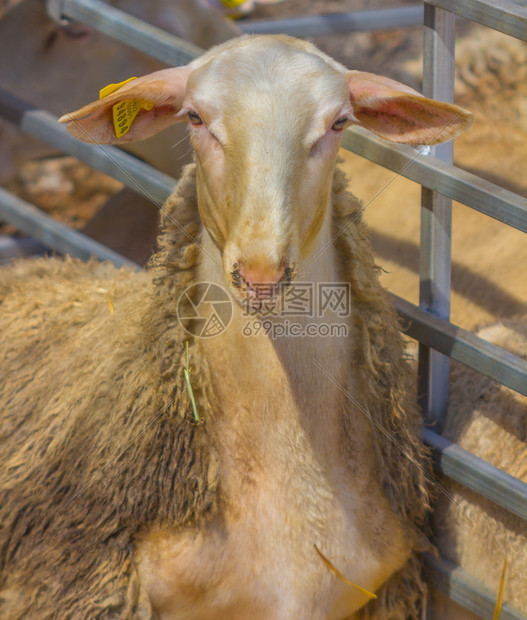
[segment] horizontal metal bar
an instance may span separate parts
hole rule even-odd
[[[6,235],[0,235],[0,264],[6,264],[17,258],[44,254],[48,248],[39,241],[33,238],[16,238]]]
[[[391,295],[395,308],[403,320],[403,329],[408,335],[422,343],[477,371],[522,394],[527,396],[527,361],[501,348],[496,346],[461,328],[449,322],[421,309],[407,301],[395,295]]]
[[[478,457],[442,436],[427,428],[423,429],[423,439],[433,450],[434,461],[437,469],[446,476],[473,490],[522,518],[527,520],[527,484]]]
[[[161,207],[177,183],[175,179],[159,171],[116,147],[85,143],[73,138],[68,132],[65,126],[58,123],[57,118],[47,112],[40,110],[0,89],[0,113],[22,129],[64,151],[72,154],[82,161],[104,173],[120,181],[135,192],[145,196]],[[67,227],[46,216],[30,204],[4,192],[2,213],[5,220],[11,222],[21,230],[39,239],[48,246],[62,253],[70,253],[83,259],[93,255],[104,260],[110,260],[119,266],[125,264],[133,268],[138,268],[137,264],[130,261],[103,245],[78,232]]]
[[[177,183],[175,179],[159,171],[131,155],[113,146],[84,143],[72,137],[64,126],[57,123],[57,119],[52,115],[44,111],[34,110],[25,114],[21,127],[36,137],[49,143],[61,150],[68,152],[87,164],[116,179],[134,191],[145,196],[161,207]]]
[[[238,25],[243,32],[258,34],[285,34],[298,37],[311,37],[363,31],[372,31],[423,25],[423,5],[413,6],[335,14],[308,16],[274,20],[264,19],[241,21]],[[438,6],[444,4],[440,0],[436,3],[432,0],[428,3]],[[526,0],[520,0],[516,5],[525,4]],[[484,23],[478,18],[479,23]]]
[[[106,3],[99,0],[62,0],[62,15],[85,24],[159,60],[169,65],[184,65],[203,53],[203,49],[117,9]]]
[[[77,231],[72,229],[48,216],[34,206],[0,187],[0,219],[10,223],[23,232],[40,240],[43,244],[64,254],[68,253],[87,261],[92,256],[102,260],[109,260],[119,267],[127,266],[135,270],[140,269],[140,266],[101,244]]]
[[[522,231],[527,233],[527,200],[518,195],[457,167],[443,162],[432,156],[423,156],[414,148],[402,145],[390,144],[362,128],[353,127],[344,131],[343,142],[344,148],[416,182]]]
[[[418,25],[423,25],[423,5],[414,6],[334,14],[310,16],[302,16],[279,20],[245,20],[237,24],[244,33],[273,34],[287,34],[291,36],[302,37],[319,36],[360,31],[368,31],[383,30]]]
[[[200,48],[179,38],[129,15],[99,0],[60,0],[62,16],[79,21],[146,53],[169,65],[185,64],[203,52]],[[248,20],[237,23],[242,32],[266,34],[284,33],[293,36],[303,37],[327,35],[357,31],[372,31],[419,25],[423,23],[423,5],[396,8],[315,16],[309,16],[280,20]],[[527,0],[519,0],[523,5]]]
[[[27,132],[63,151],[70,153],[82,161],[102,172],[115,178],[134,191],[149,198],[155,203],[161,206],[172,192],[177,183],[176,179],[159,171],[129,154],[113,146],[100,145],[81,142],[70,135],[65,126],[58,123],[57,118],[45,111],[39,110],[27,103],[0,89],[0,115],[4,116]]]
[[[438,558],[425,553],[425,560],[424,577],[429,584],[461,605],[484,619],[491,620],[496,604],[496,595],[487,591],[481,583],[461,568],[443,558]],[[516,610],[506,603],[501,606],[499,620],[527,620],[527,616]]]
[[[4,118],[11,123],[20,127],[26,112],[37,108],[33,105],[17,97],[8,91],[0,88],[0,116]]]
[[[527,10],[516,3],[509,0],[425,0],[427,4],[446,10],[454,14],[474,21],[522,40],[527,40]]]

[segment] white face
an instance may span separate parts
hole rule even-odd
[[[352,117],[348,87],[344,74],[316,55],[299,48],[292,53],[291,47],[275,40],[262,40],[260,45],[224,50],[190,75],[182,113],[187,114],[197,161],[199,210],[203,223],[222,255],[225,280],[236,299],[253,293],[256,284],[269,284],[268,295],[276,294],[279,282],[288,281],[301,270],[302,260],[312,251],[325,216],[337,152],[340,145],[342,132]]]

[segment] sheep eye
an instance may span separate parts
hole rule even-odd
[[[203,125],[203,121],[199,115],[195,112],[193,111],[189,111],[188,114],[188,118],[191,124],[195,126],[198,126]]]
[[[331,129],[335,131],[342,131],[348,123],[349,119],[346,115],[345,117],[340,118],[335,121],[332,126]]]

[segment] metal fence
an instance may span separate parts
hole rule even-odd
[[[420,307],[393,295],[395,307],[407,325],[406,333],[419,341],[419,392],[424,394],[421,404],[426,417],[436,421],[436,429],[424,429],[424,440],[433,450],[437,470],[527,520],[527,485],[445,439],[439,434],[447,409],[449,360],[454,359],[527,396],[527,361],[485,341],[449,322],[450,309],[451,205],[453,199],[527,233],[527,201],[515,194],[452,165],[452,144],[436,146],[428,158],[419,157],[415,149],[387,143],[360,128],[350,128],[344,134],[343,147],[422,185],[420,268]],[[520,4],[504,0],[426,0],[423,6],[360,12],[337,17],[299,18],[274,22],[249,20],[241,28],[248,32],[283,32],[298,36],[304,36],[424,24],[425,34],[424,63],[424,95],[452,102],[454,82],[454,40],[455,14],[527,41],[527,11]],[[125,186],[163,202],[171,192],[177,181],[114,147],[101,147],[80,142],[72,138],[53,116],[0,91],[0,114],[26,131],[121,181]],[[59,22],[75,19],[171,65],[188,63],[203,50],[97,0],[48,0],[49,13]],[[12,194],[0,189],[0,216],[55,249],[85,258],[91,254],[121,265],[130,262],[96,242],[55,222]],[[495,599],[461,569],[440,558],[427,558],[427,576],[433,586],[482,617],[491,617]],[[499,617],[504,620],[525,618],[505,604]]]

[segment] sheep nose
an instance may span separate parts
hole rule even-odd
[[[247,264],[242,261],[238,261],[233,267],[232,275],[234,285],[239,287],[243,282],[251,294],[259,298],[268,298],[272,297],[277,293],[279,285],[282,281],[289,281],[290,275],[290,269],[282,263],[279,267]]]
[[[241,276],[249,286],[256,286],[260,284],[264,284],[273,285],[278,283],[284,275],[284,269],[283,267],[276,269],[272,267],[253,266],[249,266],[240,261],[238,264],[238,269]]]

